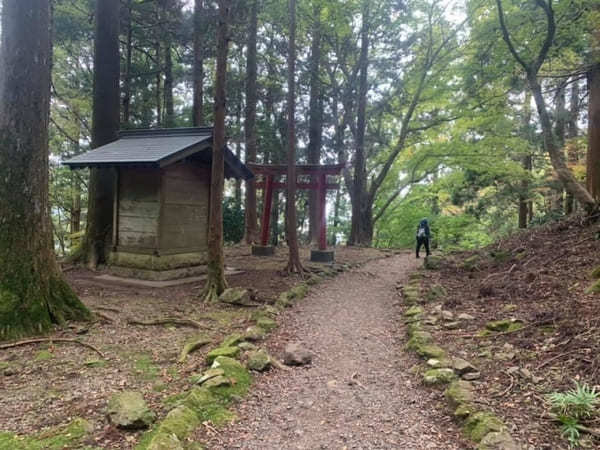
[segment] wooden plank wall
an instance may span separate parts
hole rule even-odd
[[[204,251],[207,247],[207,238],[208,228],[210,173],[208,169],[191,164],[182,162],[163,169],[161,195],[162,210],[160,228],[160,249],[172,251],[177,250],[183,253],[187,251]]]
[[[120,172],[119,190],[118,245],[135,248],[146,249],[157,249],[158,227],[160,206],[159,199],[160,169],[127,169],[123,168]]]

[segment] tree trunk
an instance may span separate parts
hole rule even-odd
[[[307,152],[309,164],[320,164],[320,159],[322,136],[322,92],[320,78],[321,48],[321,24],[320,19],[321,11],[321,7],[319,3],[315,1],[313,12],[313,20],[311,50],[310,69],[310,89],[309,112],[309,140]],[[315,190],[309,190],[309,239],[310,243],[317,243],[319,238],[320,210],[318,202],[318,192]],[[316,177],[313,177],[313,182],[317,182]]]
[[[290,25],[288,47],[288,92],[287,94],[288,132],[287,177],[286,218],[286,236],[289,252],[289,256],[286,270],[289,273],[297,272],[302,274],[303,270],[299,254],[296,222],[296,159],[295,112],[295,76],[296,54],[296,0],[289,0]]]
[[[555,133],[558,146],[564,157],[565,155],[566,130],[568,115],[566,108],[566,98],[565,83],[561,81],[557,89],[556,98],[556,106]],[[552,212],[563,214],[564,198],[564,188],[560,184],[552,193]]]
[[[571,87],[570,104],[569,118],[567,122],[567,138],[571,141],[567,147],[567,161],[570,167],[577,165],[579,162],[579,156],[577,150],[577,146],[573,140],[578,136],[579,102],[579,80],[574,80]],[[576,208],[572,194],[567,192],[565,204],[565,210],[566,214],[572,214]]]
[[[372,219],[367,219],[366,214],[373,209],[368,203],[365,148],[366,114],[368,83],[367,77],[369,61],[368,57],[369,45],[369,3],[365,0],[363,3],[361,35],[361,40],[359,89],[356,134],[356,150],[354,164],[354,177],[352,203],[352,219],[349,245],[370,245],[372,241]]]
[[[131,92],[131,72],[132,62],[133,40],[132,8],[132,0],[128,0],[127,5],[127,30],[126,53],[125,70],[123,82],[123,88],[124,92],[123,101],[123,123],[126,128],[129,128],[130,120]]]
[[[250,18],[248,32],[248,39],[246,79],[246,97],[245,124],[246,162],[256,162],[257,154],[256,117],[257,89],[257,39],[258,17],[258,0],[252,0],[250,7]],[[257,204],[255,180],[251,178],[246,184],[245,225],[245,239],[246,243],[251,244],[257,240]]]
[[[96,3],[96,34],[94,46],[94,86],[92,120],[92,149],[114,141],[118,138],[119,122],[119,85],[120,69],[119,46],[119,0],[108,0]],[[90,172],[88,196],[88,208],[85,250],[88,264],[94,268],[99,264],[106,262],[106,256],[111,242],[113,219],[113,204],[115,177],[113,169],[93,168]]]
[[[61,324],[68,319],[89,319],[90,313],[63,279],[54,257],[52,231],[49,213],[48,182],[48,130],[50,95],[51,50],[50,5],[47,0],[5,0],[3,4],[0,51],[0,194],[0,315],[0,340],[16,338],[24,335],[41,333],[50,330],[53,324]]]
[[[173,71],[172,50],[170,42],[168,39],[165,49],[165,74],[164,87],[165,109],[164,128],[171,128],[175,127],[174,99],[173,98]]]
[[[204,49],[203,44],[205,36],[203,15],[204,9],[203,0],[195,0],[194,19],[193,45],[194,53],[193,80],[193,119],[192,121],[194,126],[203,126],[205,121],[204,114],[204,107],[203,100],[204,92],[203,88],[204,76]]]
[[[242,103],[242,97],[241,90],[237,88],[237,92],[236,119],[237,128],[236,139],[236,154],[237,158],[241,160],[242,129],[241,119]],[[234,193],[235,203],[237,208],[242,208],[242,196],[241,179],[237,178],[235,181],[235,188]]]
[[[162,99],[161,101],[162,94],[161,87],[162,72],[160,63],[161,59],[161,46],[158,40],[155,44],[156,71],[155,81],[156,85],[155,90],[156,116],[157,114],[156,127],[161,128],[163,124]]]
[[[589,90],[588,113],[588,143],[587,160],[586,181],[588,190],[596,202],[600,202],[600,64],[596,64],[588,73],[588,86]]]
[[[227,285],[225,278],[223,244],[223,211],[224,169],[225,129],[227,61],[228,51],[228,23],[230,11],[230,0],[218,0],[219,14],[217,32],[217,61],[215,79],[215,97],[214,114],[215,120],[213,138],[211,173],[210,206],[208,238],[208,269],[206,285],[202,294],[205,300],[210,302],[215,301],[222,292],[226,289]]]

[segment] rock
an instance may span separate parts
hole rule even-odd
[[[218,375],[204,382],[202,386],[208,389],[220,387],[225,387],[230,386],[232,385],[232,381],[228,378],[223,375]]]
[[[442,310],[441,313],[440,312],[442,318],[447,321],[451,321],[454,320],[454,314],[450,311],[446,310]]]
[[[260,317],[257,321],[257,326],[268,332],[276,328],[277,327],[277,323],[273,320],[266,317]]]
[[[438,319],[436,316],[430,315],[428,316],[427,316],[424,322],[427,325],[436,325],[438,321]]]
[[[464,425],[464,429],[468,437],[474,441],[479,442],[489,433],[506,431],[506,427],[502,421],[491,412],[476,412],[468,417]]]
[[[120,428],[127,429],[140,429],[149,427],[155,419],[155,415],[148,407],[141,393],[132,391],[125,391],[113,395],[109,400],[108,404],[107,413],[109,419],[111,423]]]
[[[499,332],[515,331],[523,327],[523,322],[515,319],[502,319],[504,320],[491,321],[486,324],[486,329],[490,331]]]
[[[455,417],[461,420],[463,420],[475,412],[475,410],[473,406],[467,403],[462,403],[464,404],[461,404],[455,409],[454,414]]]
[[[426,300],[430,302],[436,301],[437,300],[447,295],[447,292],[444,287],[438,284],[434,284],[429,290],[426,295]]]
[[[438,369],[433,369],[427,370],[424,374],[423,379],[424,383],[429,385],[438,384],[444,384],[449,383],[455,379],[456,379],[456,374],[452,369],[448,368],[440,368]]]
[[[255,341],[263,340],[266,335],[266,333],[264,329],[260,327],[256,326],[251,326],[246,329],[245,334],[245,340],[256,342]]]
[[[222,356],[233,358],[237,358],[241,351],[238,347],[218,347],[207,354],[206,358],[207,364],[212,364],[217,357]]]
[[[517,310],[518,309],[518,305],[514,304],[506,304],[502,309],[503,312],[513,312]]]
[[[423,266],[426,270],[438,270],[440,267],[442,262],[442,258],[435,256],[429,256],[425,258]]]
[[[206,371],[201,376],[196,383],[196,384],[201,385],[207,381],[218,376],[223,376],[225,372],[222,369],[218,368],[211,368]]]
[[[179,362],[184,362],[189,354],[194,352],[204,346],[211,343],[212,341],[211,339],[205,336],[200,336],[195,338],[188,341],[181,350],[179,358]]]
[[[300,283],[289,290],[289,295],[287,296],[291,299],[301,299],[305,297],[308,292],[308,286],[304,283]]]
[[[470,321],[475,320],[475,317],[467,313],[462,313],[457,316],[457,319],[466,321]]]
[[[485,435],[476,450],[520,450],[521,447],[517,445],[510,434],[506,431],[494,431],[496,432],[491,432]]]
[[[289,366],[300,366],[312,363],[312,354],[305,348],[301,344],[297,343],[290,343],[285,347],[284,356],[284,363]]]
[[[451,383],[449,387],[445,390],[444,394],[448,402],[452,408],[456,408],[462,404],[470,403],[474,400],[474,396],[472,384],[467,381],[461,380],[456,380]]]
[[[244,336],[238,333],[233,333],[231,334],[225,338],[220,346],[223,347],[232,347],[236,346],[241,342],[244,340]]]
[[[477,372],[469,372],[462,375],[461,376],[462,379],[469,381],[477,380],[477,379],[481,378],[481,374],[478,370]]]
[[[179,440],[176,435],[172,434],[164,433],[157,433],[152,439],[150,443],[147,448],[147,450],[184,450],[183,444]]]
[[[257,348],[256,345],[249,342],[242,342],[237,346],[243,351],[249,351],[254,350]]]
[[[256,306],[256,303],[252,300],[250,292],[246,289],[240,288],[227,288],[219,297],[219,301],[228,304],[243,306]]]
[[[519,371],[520,374],[523,378],[530,379],[532,378],[532,373],[526,368],[520,368]]]
[[[456,321],[451,321],[453,322],[447,322],[443,324],[444,329],[453,330],[460,328],[460,322]]]
[[[424,311],[422,307],[418,306],[412,306],[404,312],[404,316],[407,317],[411,317],[423,314]]]
[[[469,362],[461,358],[456,358],[456,357],[452,359],[452,368],[460,375],[468,373],[477,372],[478,370]]]
[[[419,344],[415,349],[416,353],[425,358],[435,358],[440,359],[445,356],[445,350],[440,347],[434,344]]]
[[[251,352],[248,357],[247,366],[248,369],[261,372],[268,370],[271,366],[272,362],[270,357],[265,350],[259,348],[259,350]]]
[[[426,363],[427,365],[433,368],[440,368],[441,366],[440,360],[433,358],[431,358],[426,361]]]

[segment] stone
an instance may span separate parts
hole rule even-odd
[[[477,412],[469,416],[466,420],[464,425],[464,429],[468,437],[474,441],[479,442],[489,433],[506,431],[506,427],[500,419],[492,413],[481,411],[482,412]]]
[[[249,351],[254,350],[257,348],[256,345],[250,342],[242,342],[237,346],[243,351]]]
[[[424,374],[423,379],[424,383],[429,385],[438,384],[447,384],[456,379],[456,374],[452,369],[448,368],[440,368],[438,369],[433,369],[427,370]]]
[[[475,412],[475,410],[473,406],[467,403],[463,403],[456,408],[453,414],[457,418],[461,420],[463,420]]]
[[[424,311],[422,307],[418,306],[412,306],[405,311],[404,314],[405,317],[410,317],[417,316],[423,314]]]
[[[523,323],[515,319],[502,319],[504,320],[491,321],[486,324],[486,329],[490,331],[496,332],[500,332],[515,331],[523,327]]]
[[[438,321],[438,319],[436,316],[430,315],[429,316],[428,315],[424,321],[424,323],[427,325],[436,325]]]
[[[443,324],[443,328],[450,330],[454,330],[460,328],[460,322],[456,321],[451,321],[453,322],[447,322]]]
[[[481,378],[481,374],[478,370],[477,372],[469,372],[462,375],[461,376],[462,379],[469,381],[477,380],[477,379]]]
[[[222,356],[233,358],[237,358],[240,355],[241,351],[238,347],[218,347],[207,354],[206,358],[207,364],[212,364],[217,357]]]
[[[457,319],[466,321],[470,321],[475,320],[475,317],[467,313],[462,313],[457,316]]]
[[[202,386],[208,389],[220,387],[225,387],[230,386],[232,385],[232,381],[230,379],[223,375],[218,375],[204,382]]]
[[[268,370],[271,366],[272,362],[270,357],[264,349],[260,349],[256,351],[252,351],[248,356],[247,369],[262,372]]]
[[[155,421],[155,414],[148,407],[141,393],[133,391],[125,391],[113,395],[109,400],[108,404],[107,413],[110,422],[119,428],[128,429],[140,429],[147,428]]]
[[[454,380],[445,391],[444,394],[448,402],[452,408],[456,409],[459,405],[473,402],[474,398],[473,388],[472,384],[467,381],[461,380]]]
[[[441,366],[440,360],[433,358],[431,358],[426,361],[426,363],[427,365],[432,368],[440,368]]]
[[[442,310],[441,313],[440,312],[442,318],[447,321],[451,321],[454,320],[454,314],[450,311],[446,310]]]
[[[254,341],[252,342],[263,340],[266,335],[266,333],[264,329],[260,327],[256,326],[251,326],[246,329],[244,337],[245,337],[245,340],[252,341]]]
[[[256,306],[256,302],[252,301],[251,295],[249,290],[241,288],[227,288],[219,297],[219,301],[227,304],[243,306]]]
[[[310,364],[312,361],[312,354],[304,347],[299,343],[290,343],[285,347],[284,356],[284,363],[289,366],[300,366]]]
[[[477,372],[478,370],[469,362],[461,358],[456,357],[452,359],[452,368],[460,375],[468,373]]]
[[[429,256],[425,258],[423,266],[426,270],[438,270],[440,267],[442,262],[442,258],[435,256]]]
[[[442,348],[437,345],[433,344],[420,344],[415,348],[416,353],[425,358],[435,358],[440,359],[445,356],[445,352]]]
[[[496,432],[491,432],[485,435],[476,450],[520,450],[521,446],[518,446],[510,434],[506,431],[494,431]]]
[[[276,328],[277,327],[277,323],[273,320],[266,317],[260,317],[257,321],[257,326],[268,332]]]
[[[147,448],[147,450],[184,450],[183,445],[176,435],[172,434],[164,433],[157,433],[152,439],[150,443]]]
[[[217,368],[211,368],[206,371],[201,376],[196,383],[196,384],[201,385],[207,381],[218,376],[223,376],[225,372],[221,369]]]
[[[426,295],[426,300],[430,302],[432,302],[437,300],[447,295],[447,292],[444,287],[438,284],[434,284],[436,285],[431,286]]]
[[[512,375],[518,372],[519,371],[519,367],[517,366],[511,366],[506,370],[507,374]]]

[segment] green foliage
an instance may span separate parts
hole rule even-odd
[[[561,424],[561,429],[562,433],[568,440],[571,445],[575,446],[578,442],[583,421],[591,419],[597,412],[597,406],[600,401],[600,393],[596,392],[596,388],[591,388],[586,384],[575,381],[575,388],[565,392],[555,392],[548,395],[548,399],[550,403],[552,411],[556,414],[557,419]]]
[[[226,198],[223,205],[223,222],[224,242],[234,244],[239,242],[243,239],[245,230],[245,214],[240,204],[237,203],[234,198]]]

